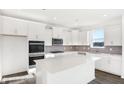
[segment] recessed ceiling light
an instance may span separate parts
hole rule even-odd
[[[56,17],[52,18],[55,20],[56,20]]]
[[[107,16],[105,13],[104,16]]]

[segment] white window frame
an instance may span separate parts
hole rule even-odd
[[[94,30],[90,32],[90,47],[93,48],[105,48],[105,46],[101,47],[94,47],[93,44],[93,33],[97,31],[95,30]],[[105,43],[105,39],[104,37],[104,41]]]

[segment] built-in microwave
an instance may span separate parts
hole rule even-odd
[[[53,38],[52,39],[52,45],[63,45],[63,39]]]
[[[44,52],[44,41],[29,41],[29,53],[40,53]]]

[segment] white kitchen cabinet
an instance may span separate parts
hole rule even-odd
[[[84,31],[74,30],[70,31],[72,30],[63,30],[62,28],[58,27],[54,27],[53,32],[52,34],[53,38],[62,38],[64,42],[64,45],[89,45],[89,36],[88,31]]]
[[[79,44],[78,42],[79,45],[83,45],[84,42],[83,42],[86,36],[85,37],[82,31],[77,32],[79,33],[79,38],[78,36],[79,40]]]
[[[10,35],[23,35],[27,36],[27,29],[28,31],[27,26],[27,22],[24,20],[19,19],[10,17],[2,16],[1,15],[2,25],[2,29],[0,34],[4,34],[7,35],[5,34]]]
[[[79,31],[77,30],[72,30],[72,45],[78,45],[79,43]]]
[[[105,33],[104,35],[106,36],[104,38],[105,42],[105,46],[109,45],[112,46],[110,45],[115,46],[121,46],[122,44],[122,35],[121,37],[122,33],[122,29],[121,25],[113,25],[115,26],[107,27],[104,29]]]
[[[108,72],[106,71],[110,71],[110,55],[99,55],[100,59],[99,60],[95,62],[95,68],[100,70]]]
[[[48,46],[52,46],[52,30],[50,29],[45,29],[44,33],[44,37],[45,45]]]
[[[110,60],[111,58],[110,65],[110,69],[111,67],[110,72],[117,75],[121,75],[121,70],[122,60],[122,56],[116,55],[111,55],[110,58],[111,56]]]
[[[95,67],[96,69],[104,71],[110,73],[117,75],[119,75],[120,77],[121,73],[121,68],[122,60],[122,56],[120,55],[110,55],[108,54],[104,55],[102,54],[98,56],[101,58],[101,59],[95,62]]]
[[[78,45],[89,45],[89,32],[87,31],[79,31],[79,37],[78,35],[79,40]]]
[[[60,36],[63,36],[64,44],[65,45],[89,45],[89,32],[87,31],[71,30],[73,31],[69,30],[66,30],[62,32],[64,33]]]
[[[28,39],[31,40],[39,40],[41,38],[39,36],[41,35],[39,34],[41,30],[41,25],[38,23],[29,21],[28,24]]]
[[[13,35],[18,36],[16,35],[28,36],[29,41],[30,40],[34,40],[45,41],[45,45],[49,45],[48,46],[52,45],[52,33],[51,31],[47,31],[45,28],[46,24],[41,23],[37,22],[30,21],[26,20],[19,19],[5,16],[0,16],[0,34],[9,35]]]
[[[0,70],[1,70],[0,72],[1,76],[12,74],[18,73],[19,72],[28,71],[28,64],[29,66],[28,57],[28,41],[27,37],[23,36],[17,36],[1,35],[0,38],[1,45],[0,48],[0,56],[1,54],[0,59],[1,66]]]
[[[39,23],[37,22],[33,22],[29,21],[28,24],[28,36],[29,40],[36,40],[41,41],[45,41],[45,45],[47,46],[51,46],[52,44],[52,30],[47,29],[45,28],[46,24]]]
[[[66,31],[62,32],[64,33],[63,37],[65,38],[63,38],[65,46],[66,45],[89,45],[89,33],[90,32],[86,31],[73,30],[71,31]]]
[[[17,25],[17,31],[18,29],[17,34],[19,35],[23,35],[27,36],[28,34],[28,28],[27,21],[23,20],[19,20],[18,18]]]
[[[54,38],[58,38],[59,36],[59,29],[58,31],[57,27],[53,27],[52,34],[53,39]]]
[[[63,44],[66,45],[72,45],[72,31],[68,30],[64,30],[63,33],[64,33],[63,38]]]
[[[62,40],[63,36],[63,28],[59,27],[53,27],[53,31],[52,36],[54,38],[61,38]]]

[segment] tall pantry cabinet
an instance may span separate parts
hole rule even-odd
[[[2,78],[2,76],[16,73],[26,71],[28,71],[28,44],[27,31],[26,33],[27,29],[27,25],[25,21],[20,19],[12,18],[13,17],[0,16],[0,81]]]

